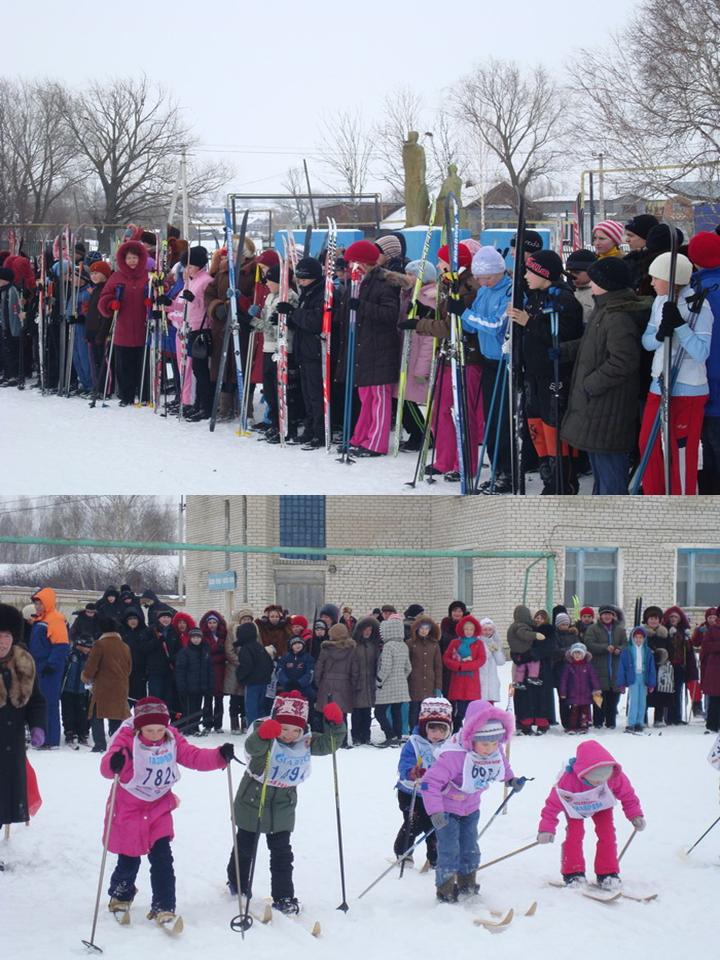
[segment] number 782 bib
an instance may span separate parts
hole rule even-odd
[[[176,742],[171,733],[169,737],[157,744],[148,745],[141,742],[139,736],[135,737],[133,743],[133,762],[134,770],[132,779],[126,783],[121,783],[120,786],[137,798],[151,802],[159,799],[171,790],[180,777],[176,756]]]

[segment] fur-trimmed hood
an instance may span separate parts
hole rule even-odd
[[[353,633],[353,637],[357,643],[374,643],[378,645],[381,643],[380,628],[379,623],[375,617],[369,616],[360,619],[355,626]],[[363,637],[363,632],[368,627],[372,627],[372,632],[370,638],[366,641]]]
[[[10,704],[17,709],[23,708],[29,701],[33,691],[36,672],[34,660],[26,650],[19,646],[13,644],[8,658],[0,663],[0,709],[6,706],[9,698]],[[10,680],[8,692],[6,676],[9,675]]]
[[[512,736],[514,729],[513,717],[511,713],[496,707],[487,700],[474,700],[468,706],[461,730],[458,736],[464,748],[468,751],[472,750],[474,734],[491,721],[499,721],[505,730],[501,742],[506,743]]]
[[[440,637],[440,627],[430,616],[422,614],[413,621],[411,628],[411,642],[421,642],[429,640],[435,642],[439,641]],[[418,627],[425,623],[430,624],[430,632],[427,638],[423,638],[419,637],[418,632]]]
[[[474,637],[481,637],[481,628],[480,624],[476,618],[469,614],[467,614],[456,623],[455,630],[456,636],[460,638],[464,638],[463,628],[465,623],[472,623],[475,632]]]
[[[129,279],[135,280],[144,278],[147,272],[148,253],[146,247],[140,242],[136,240],[129,240],[119,245],[116,255],[117,271],[121,274]],[[131,270],[126,263],[126,256],[130,253],[138,254],[139,262],[137,266]]]
[[[671,614],[675,613],[680,616],[680,625],[683,629],[687,630],[690,626],[688,618],[684,611],[678,606],[674,605],[665,610],[662,620],[664,626],[669,627],[670,625],[669,619]]]

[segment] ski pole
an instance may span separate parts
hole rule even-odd
[[[250,906],[252,895],[252,886],[254,875],[263,813],[265,805],[270,766],[270,759],[272,750],[271,745],[268,745],[264,768],[258,811],[257,822],[249,871],[245,908],[244,913],[233,918],[230,924],[232,930],[236,932],[240,930],[243,941],[245,932],[252,926],[253,919],[250,915]],[[241,885],[239,871],[236,877],[239,890]]]
[[[411,847],[406,850],[388,867],[367,887],[358,895],[358,899],[361,898],[373,888],[386,876],[420,845],[430,837],[436,830],[434,826],[415,840]]]
[[[508,687],[508,701],[505,709],[507,714],[510,710],[513,705],[514,707],[514,688],[511,682]],[[511,745],[512,739],[509,738],[506,746],[505,753],[506,758],[509,763],[510,757]],[[505,781],[503,785],[503,800],[505,801],[508,797],[508,792],[507,781]],[[503,811],[503,815],[507,814],[507,807],[505,807]]]
[[[102,953],[103,951],[94,941],[97,924],[100,898],[102,890],[107,855],[107,851],[114,813],[116,796],[119,779],[119,772],[114,775],[111,791],[107,821],[103,841],[103,851],[98,882],[91,935],[89,940],[81,940],[85,947],[96,953]]]
[[[621,861],[628,848],[638,832],[636,828],[634,828],[630,836],[621,851],[618,858],[618,862]]]
[[[482,837],[492,824],[497,816],[502,813],[502,812],[509,802],[513,795],[517,793],[519,788],[513,787],[484,827],[478,834],[478,840]],[[534,778],[528,778],[522,777],[517,779],[520,784],[520,789],[527,782],[530,780],[534,780]]]
[[[513,857],[534,847],[540,845],[537,840],[531,843],[502,856],[501,856],[479,866],[477,870],[482,870],[509,858]]]
[[[686,855],[689,855],[692,851],[711,831],[720,821],[720,817],[718,817],[710,826],[686,852]]]
[[[232,780],[231,763],[227,763],[227,775],[229,799],[234,859],[238,906],[238,915],[232,919],[230,925],[232,930],[236,930],[236,922],[240,919],[243,911],[240,876],[239,855],[237,836],[237,830],[234,806],[234,800]]]
[[[342,903],[336,908],[346,914],[349,909],[346,898],[346,892],[343,845],[340,806],[335,735],[331,733],[331,743],[334,789],[338,845],[341,884],[342,898]]]
[[[409,843],[412,831],[412,824],[417,796],[418,788],[420,784],[420,780],[416,780],[414,783],[409,807],[407,824],[405,831],[405,841],[404,845],[406,849]],[[399,878],[403,877],[406,861],[404,858],[401,864]]]

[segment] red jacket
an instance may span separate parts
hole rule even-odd
[[[701,644],[700,651],[701,681],[703,693],[709,696],[720,696],[720,625],[707,626]]]
[[[476,700],[481,698],[479,671],[486,659],[485,645],[480,637],[474,637],[470,645],[471,660],[461,660],[458,651],[460,645],[462,641],[458,638],[451,641],[443,657],[444,664],[451,672],[448,696],[450,700]]]
[[[203,637],[209,649],[213,676],[213,695],[217,697],[223,696],[225,675],[226,659],[225,642],[227,635],[227,626],[224,617],[215,610],[208,610],[200,620],[200,628],[203,633]],[[218,619],[217,631],[213,634],[208,627],[208,620],[211,615]]]
[[[148,254],[145,246],[141,242],[131,240],[119,245],[116,256],[117,268],[108,279],[98,302],[98,311],[103,316],[112,318],[113,312],[111,304],[116,298],[116,288],[120,283],[124,286],[117,319],[114,342],[117,347],[143,347],[146,341],[147,297],[148,280],[147,267]],[[136,253],[139,257],[139,264],[132,270],[127,266],[125,259],[128,253]]]

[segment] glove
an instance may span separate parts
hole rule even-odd
[[[120,301],[118,300],[112,300],[110,303],[110,309],[114,312],[120,309]]]
[[[165,294],[163,294],[157,297],[157,302],[159,306],[170,306],[172,303],[172,298]]]
[[[433,826],[436,830],[440,830],[446,826],[448,822],[448,817],[443,811],[433,814],[430,818]]]
[[[559,347],[550,347],[547,351],[548,358],[552,361],[560,360],[561,355],[561,351]]]
[[[43,745],[45,741],[45,733],[43,729],[39,727],[33,727],[31,730],[31,745],[34,747],[39,747]]]
[[[262,308],[256,304],[252,304],[249,308],[247,312],[250,317],[254,318],[260,315]]]
[[[270,717],[262,722],[257,732],[260,738],[266,740],[270,740],[275,739],[280,736],[282,729],[281,724]]]
[[[646,826],[646,822],[643,816],[639,816],[632,818],[631,823],[636,830],[640,832],[644,830]]]
[[[461,316],[465,309],[465,305],[464,301],[461,297],[450,295],[447,300],[448,312],[456,315]]]
[[[554,834],[549,832],[539,832],[537,835],[537,842],[540,844],[546,844],[554,842]]]
[[[349,304],[349,309],[356,311],[359,309],[360,303],[360,299],[357,297],[350,297],[348,302]]]
[[[507,781],[507,785],[517,793],[521,791],[525,784],[528,778],[522,777],[514,777]]]
[[[230,763],[234,759],[235,755],[234,751],[234,747],[232,743],[226,742],[218,748],[220,754],[226,763]]]
[[[278,314],[277,312],[273,312],[269,318],[269,321],[271,325],[276,326],[278,325],[279,319]]]
[[[46,677],[54,675],[55,671],[53,667],[49,665],[45,665],[41,671],[41,676]]]
[[[419,764],[412,767],[408,773],[408,779],[415,781],[416,780],[420,780],[424,776],[427,771],[427,768]]]
[[[325,719],[330,723],[338,725],[344,722],[344,715],[337,703],[331,702],[324,707],[322,712]]]
[[[109,763],[111,771],[116,774],[121,772],[125,764],[125,756],[122,751],[117,751],[111,754]]]
[[[288,315],[292,313],[294,309],[293,305],[286,301],[281,301],[276,304],[276,308],[277,312],[286,315]]]
[[[188,289],[184,289],[180,295],[182,299],[191,304],[194,301],[195,297],[194,293]]]
[[[214,316],[218,321],[223,322],[227,319],[228,310],[226,304],[220,304],[215,307]]]
[[[418,322],[418,318],[417,317],[413,318],[407,318],[403,320],[398,323],[398,327],[403,330],[415,330],[417,326]]]
[[[545,640],[546,639],[544,635],[542,633],[536,632],[535,636],[536,640],[541,641]]]
[[[676,303],[668,301],[663,304],[662,311],[662,324],[670,326],[673,330],[683,325],[685,322]]]

